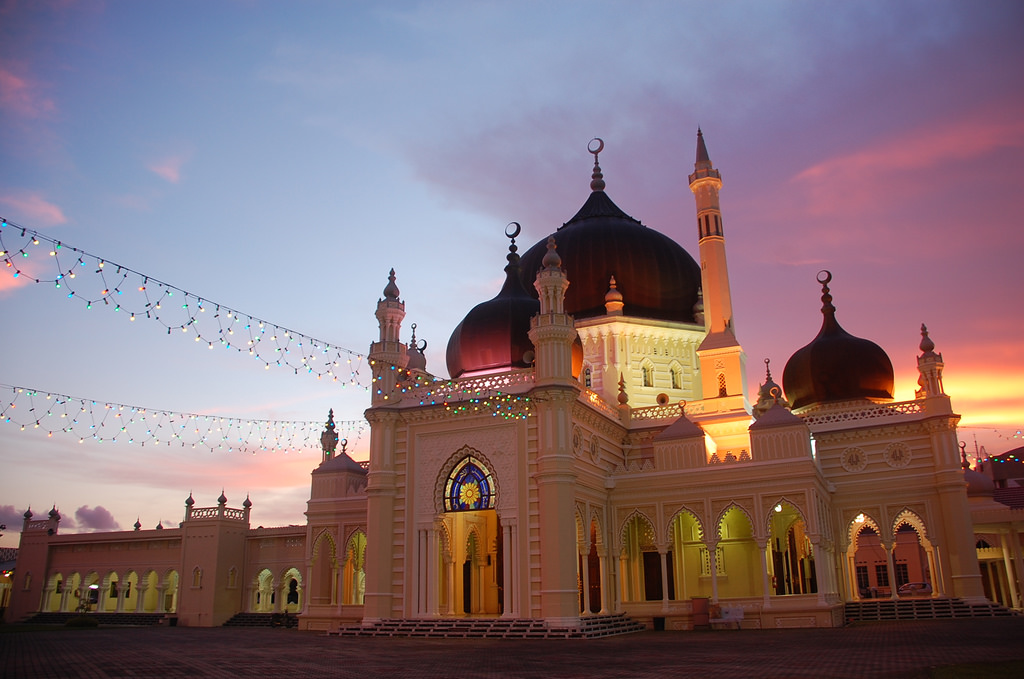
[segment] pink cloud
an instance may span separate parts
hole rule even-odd
[[[119,530],[120,526],[108,510],[101,506],[91,508],[87,505],[78,508],[75,512],[75,517],[80,524],[80,528],[90,531],[100,531]]]
[[[17,213],[18,221],[28,222],[30,226],[51,226],[66,223],[67,219],[60,207],[46,200],[39,192],[31,191],[23,191],[15,193],[0,194],[0,205],[8,206]]]
[[[181,168],[189,159],[192,153],[186,152],[157,160],[147,165],[147,169],[171,183],[179,183],[181,176]]]
[[[52,99],[44,97],[39,91],[38,85],[16,75],[9,70],[0,68],[0,109],[21,117],[33,119],[43,117],[54,112],[56,107]]]
[[[906,200],[907,194],[933,187],[933,183],[924,178],[923,172],[935,168],[949,168],[1005,148],[1024,148],[1024,121],[1017,110],[1007,110],[1005,116],[999,118],[1000,111],[976,115],[970,118],[909,131],[899,136],[883,139],[852,153],[828,159],[803,170],[792,179],[808,192],[807,212],[815,216],[842,214],[850,211],[877,210],[879,203],[888,197],[893,200]],[[1014,104],[1006,109],[1016,109],[1019,105]]]

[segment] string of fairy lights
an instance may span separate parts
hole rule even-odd
[[[213,301],[130,268],[52,238],[0,217],[0,263],[14,278],[51,286],[71,300],[78,300],[88,309],[103,307],[124,316],[131,322],[140,319],[155,321],[166,328],[167,334],[181,333],[210,349],[221,347],[245,354],[262,363],[267,370],[273,367],[291,368],[295,373],[307,373],[349,386],[360,386],[360,371],[364,358],[362,353],[317,339]]]
[[[131,322],[144,319],[162,324],[168,335],[182,334],[211,349],[221,347],[245,354],[262,363],[265,369],[281,367],[367,390],[383,376],[370,377],[366,385],[361,371],[366,357],[362,353],[302,333],[214,301],[131,268],[50,237],[27,227],[0,217],[0,265],[16,279],[46,285],[89,310],[101,307],[122,315]],[[41,429],[51,438],[56,432],[78,436],[79,441],[117,442],[233,450],[293,450],[318,443],[321,423],[254,420],[160,410],[68,396],[30,388],[0,386],[11,389],[12,397],[4,401],[1,421],[25,429]],[[486,412],[505,419],[525,418],[532,407],[528,398],[489,389],[455,389],[453,382],[425,377],[394,366],[376,366],[401,372],[399,391],[432,383],[439,385],[429,395],[443,395],[443,406],[453,414]],[[358,442],[363,427],[362,420],[343,423],[355,433],[347,437]],[[29,407],[18,410],[18,400],[29,400]]]
[[[50,437],[57,433],[75,436],[80,442],[117,443],[199,449],[247,452],[269,451],[288,452],[320,448],[320,436],[325,424],[318,421],[287,421],[228,417],[171,411],[65,395],[17,386],[0,384],[0,421],[19,427],[23,431],[29,429],[40,430]],[[360,420],[334,422],[350,443],[359,441],[367,424]]]

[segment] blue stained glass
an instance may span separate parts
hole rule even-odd
[[[494,508],[493,482],[490,472],[481,463],[471,456],[467,456],[459,463],[450,477],[446,486],[444,503],[446,511],[470,511]]]

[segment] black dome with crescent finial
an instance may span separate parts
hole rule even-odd
[[[686,250],[668,236],[646,226],[621,210],[607,194],[598,158],[604,142],[600,142],[596,149],[591,147],[595,162],[591,185],[592,192],[580,210],[557,230],[556,237],[559,253],[570,284],[565,297],[565,311],[579,320],[606,315],[605,297],[612,275],[625,304],[622,315],[695,324],[694,310],[701,284],[701,273],[698,264]],[[546,252],[546,237],[524,252],[520,265],[522,280],[532,296],[537,297],[531,286]]]
[[[505,231],[511,241],[505,269],[506,279],[500,291],[494,298],[476,305],[465,317],[452,333],[447,347],[446,360],[449,375],[454,379],[469,373],[497,372],[504,369],[525,368],[530,365],[533,346],[529,338],[530,319],[540,311],[540,302],[527,291],[520,276],[520,260],[514,238],[520,233],[520,224],[513,222],[514,231]]]
[[[819,333],[811,342],[794,353],[785,366],[783,380],[785,393],[794,409],[825,402],[861,399],[888,400],[893,399],[894,373],[891,361],[883,349],[872,341],[851,335],[838,324],[828,285],[832,279],[830,271],[821,271],[817,280],[822,284],[823,322]]]

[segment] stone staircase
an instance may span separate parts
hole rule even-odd
[[[66,612],[42,612],[33,615],[23,620],[25,624],[65,625],[69,619],[80,617],[86,617],[96,620],[99,624],[107,626],[151,626],[159,624],[168,615],[163,613],[124,613],[92,612],[88,613]]]
[[[560,639],[573,638],[588,639],[637,632],[645,629],[644,625],[621,614],[612,615],[589,616],[581,618],[579,627],[565,628],[549,627],[543,620],[533,619],[490,618],[396,619],[383,620],[370,626],[347,626],[328,632],[328,636],[391,636],[447,638],[513,638]]]
[[[223,626],[228,627],[278,627],[293,628],[298,626],[298,621],[295,615],[287,615],[279,613],[244,613],[238,613],[224,623]]]
[[[918,620],[991,617],[1007,617],[1020,615],[1015,611],[993,603],[972,604],[956,598],[915,598],[894,600],[888,599],[856,601],[845,603],[845,619],[847,623],[865,621]]]

